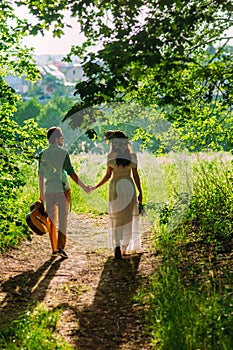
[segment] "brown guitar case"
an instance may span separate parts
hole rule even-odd
[[[31,205],[30,208],[30,212],[26,217],[26,221],[30,229],[35,233],[39,235],[43,235],[49,232],[50,226],[50,219],[49,219],[42,202],[37,201]]]

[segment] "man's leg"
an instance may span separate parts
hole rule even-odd
[[[66,244],[67,228],[67,223],[69,210],[71,201],[71,197],[70,190],[67,190],[67,191],[63,193],[59,193],[58,208],[59,223],[58,236],[58,244],[57,248],[60,249],[64,250]]]
[[[46,195],[46,211],[49,217],[51,222],[50,229],[49,233],[52,250],[53,252],[57,251],[57,232],[56,228],[57,224],[57,211],[56,198],[54,194],[50,193],[49,193],[47,194]]]

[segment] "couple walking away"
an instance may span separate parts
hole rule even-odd
[[[64,258],[69,258],[65,251],[67,228],[67,221],[71,200],[70,187],[67,174],[87,193],[92,192],[110,180],[109,188],[108,211],[108,224],[109,240],[108,245],[110,249],[114,250],[115,258],[119,259],[128,252],[135,251],[141,249],[141,238],[139,226],[139,215],[138,204],[142,202],[142,193],[139,174],[137,168],[137,159],[136,154],[132,152],[128,138],[122,131],[116,130],[106,131],[104,135],[107,143],[110,143],[110,152],[107,157],[107,166],[106,173],[100,182],[95,186],[86,186],[78,176],[73,167],[68,152],[63,148],[64,144],[64,139],[61,128],[57,127],[52,127],[47,130],[48,147],[39,154],[39,178],[40,200],[45,204],[47,213],[51,223],[49,232],[52,250],[52,257],[61,256]],[[138,196],[137,198],[136,189],[138,190]],[[58,233],[57,230],[57,222],[58,224]]]

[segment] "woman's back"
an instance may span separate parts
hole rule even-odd
[[[107,163],[107,165],[111,167],[113,170],[113,178],[118,177],[127,177],[131,176],[131,169],[137,166],[137,158],[135,153],[130,153],[130,160],[129,164],[124,166],[122,165],[117,165],[116,154],[115,152],[112,152],[108,154]]]

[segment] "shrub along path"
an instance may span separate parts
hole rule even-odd
[[[68,240],[66,250],[70,258],[64,260],[60,258],[50,258],[51,251],[48,234],[42,237],[33,235],[31,242],[27,241],[17,249],[13,249],[0,256],[1,287],[0,292],[0,324],[8,324],[15,319],[24,311],[29,310],[39,303],[41,303],[50,309],[61,308],[62,314],[58,326],[58,332],[74,349],[85,350],[136,350],[151,349],[149,337],[147,336],[143,317],[143,309],[133,297],[142,284],[146,282],[149,275],[154,274],[158,258],[152,248],[152,237],[150,225],[142,220],[143,248],[140,254],[128,256],[119,261],[114,259],[106,247],[107,237],[106,227],[107,223],[107,216],[93,217],[71,213],[69,220]]]

